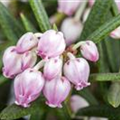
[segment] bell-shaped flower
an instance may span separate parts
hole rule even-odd
[[[88,63],[85,59],[81,58],[73,58],[75,59],[71,59],[66,62],[64,66],[64,74],[69,81],[75,85],[76,90],[80,90],[84,88],[85,87],[89,86],[90,84],[88,81],[88,79],[90,72],[89,64]]]
[[[81,1],[82,0],[58,0],[58,11],[65,14],[69,16],[73,15],[80,5]]]
[[[55,108],[56,107],[61,108],[62,106],[62,104],[61,103],[66,99],[69,94],[71,87],[71,86],[68,80],[64,77],[58,77],[50,81],[46,81],[45,86],[43,90],[44,96],[45,96],[47,100],[46,104],[50,106],[51,107]]]
[[[80,21],[78,21],[73,18],[66,18],[63,22],[61,26],[61,31],[64,33],[66,45],[68,46],[76,42],[81,33],[83,26]]]
[[[99,57],[99,53],[97,47],[95,43],[89,40],[85,41],[80,47],[81,54],[82,54],[85,59],[86,57],[86,59],[91,61],[94,62],[98,61]]]
[[[38,48],[38,55],[42,57],[43,58],[49,58],[56,57],[60,55],[64,52],[66,46],[64,38],[62,32],[58,32],[54,30],[49,30],[45,32],[42,36],[40,40],[39,41],[38,46],[37,50]]]
[[[52,58],[47,60],[44,67],[44,76],[46,80],[51,80],[60,75],[62,71],[62,60],[58,57],[56,58]]]
[[[37,47],[38,41],[37,37],[31,32],[27,32],[29,33],[24,34],[18,41],[16,48],[17,52],[19,53],[23,53],[32,49],[35,47]]]
[[[16,104],[24,107],[29,107],[31,102],[32,102],[39,97],[40,94],[43,88],[45,81],[43,76],[42,73],[36,70],[32,69],[28,69],[26,70],[17,76],[16,77],[14,83],[14,89],[16,101],[15,102]]]
[[[27,52],[23,54],[18,54],[16,51],[16,47],[12,46],[12,47],[7,48],[5,52],[4,51],[3,60],[3,67],[4,65],[3,70],[3,75],[8,78],[13,78],[18,74],[25,70],[26,69],[30,67],[33,67],[36,62],[37,58],[36,54],[31,51]]]

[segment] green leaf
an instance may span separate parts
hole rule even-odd
[[[2,28],[8,40],[13,41],[14,41],[14,42],[18,40],[18,39],[24,32],[23,28],[22,28],[18,22],[12,15],[6,7],[0,2],[0,25]]]
[[[68,104],[64,103],[63,107],[60,109],[61,108],[56,108],[55,112],[58,118],[58,120],[71,120],[71,117],[69,111]]]
[[[6,120],[7,119],[12,120],[17,119],[30,114],[34,113],[36,110],[37,109],[41,109],[39,108],[43,106],[39,106],[38,104],[40,104],[40,100],[38,99],[39,100],[35,101],[34,102],[29,108],[25,108],[18,106],[14,104],[9,106],[2,111],[0,115],[1,120]]]
[[[41,109],[35,109],[35,112],[31,114],[30,120],[36,120],[36,115],[37,117],[37,119],[40,120],[46,120],[47,115],[48,107],[43,105],[41,106],[40,104],[39,108]],[[43,104],[44,104],[44,103],[43,102]],[[44,106],[44,107],[43,108],[43,106]]]
[[[96,82],[94,81],[98,82],[96,81],[100,82],[111,81],[120,81],[120,73],[99,73],[97,74],[91,74],[89,79],[90,79],[91,82]]]
[[[20,13],[21,19],[25,28],[27,32],[36,32],[37,30],[35,28],[25,15],[21,13],[21,15]]]
[[[108,96],[108,101],[112,106],[116,108],[117,107],[120,105],[120,82],[113,82],[111,85],[109,90],[108,93],[107,98]]]
[[[120,107],[115,109],[115,108],[112,107],[107,105],[94,105],[92,106],[86,107],[82,109],[79,110],[76,115],[79,116],[84,116],[93,117],[91,116],[98,117],[104,117],[108,118],[112,120],[120,120]]]
[[[29,0],[30,4],[35,16],[39,26],[42,32],[44,32],[49,29],[51,29],[51,24],[50,26],[49,20],[43,5],[41,1],[42,0]]]
[[[80,40],[84,40],[89,36],[105,22],[105,19],[108,12],[109,11],[112,4],[112,1],[111,0],[107,0],[101,1],[102,0],[97,0],[94,5],[90,13],[86,22],[85,23],[83,31],[81,35]]]
[[[109,35],[109,33],[113,31],[115,29],[120,26],[120,14],[118,15],[115,17],[114,17],[110,20],[106,22],[94,32],[89,36],[88,37],[87,39],[91,39],[92,40],[96,43],[98,43],[102,40]]]
[[[91,92],[89,89],[90,88],[84,88],[84,89],[80,91],[75,91],[77,90],[73,91],[73,94],[77,94],[81,96],[87,100],[88,101],[90,105],[97,105],[98,103],[97,99],[95,97]]]

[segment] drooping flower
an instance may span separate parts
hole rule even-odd
[[[69,16],[73,15],[80,5],[81,1],[82,0],[58,0],[58,11],[63,13]]]
[[[89,86],[90,84],[88,81],[88,79],[90,72],[89,64],[88,63],[85,59],[81,58],[73,58],[75,59],[71,59],[66,62],[64,66],[64,74],[69,81],[75,85],[76,90],[80,90],[84,88],[85,87]]]
[[[35,47],[37,47],[38,41],[37,37],[31,32],[27,32],[29,33],[24,34],[18,41],[16,48],[17,52],[19,53],[23,53],[30,50]]]
[[[68,80],[64,77],[58,77],[50,81],[46,81],[46,83],[43,91],[44,95],[45,96],[47,100],[46,104],[49,105],[49,106],[54,108],[57,107],[61,108],[62,106],[62,104],[61,103],[65,100],[69,93],[71,88],[71,86]]]
[[[4,65],[3,70],[3,75],[8,78],[13,78],[18,74],[25,70],[26,69],[30,67],[33,67],[36,62],[37,58],[37,56],[31,51],[27,52],[23,54],[18,54],[16,50],[16,47],[14,46],[7,48],[5,52],[4,51],[3,60],[3,67]]]
[[[77,21],[73,18],[66,18],[63,22],[61,26],[61,31],[64,33],[65,37],[65,41],[67,45],[67,46],[72,44],[76,42],[78,37],[80,36],[83,26],[82,25],[80,22],[81,21]]]
[[[42,57],[43,58],[49,58],[56,57],[60,55],[64,52],[66,46],[65,41],[63,35],[63,33],[62,32],[58,32],[54,30],[49,30],[45,32],[42,36],[39,42],[38,47],[38,55]]]
[[[16,77],[14,83],[14,88],[16,101],[15,102],[16,104],[24,107],[29,107],[31,102],[38,98],[41,92],[41,91],[43,88],[45,80],[44,79],[41,72],[38,71],[33,69],[28,69],[26,70],[17,76]]]
[[[81,54],[82,54],[85,59],[86,57],[86,59],[91,61],[94,62],[98,61],[99,57],[99,53],[97,47],[95,43],[89,40],[85,41],[80,47]]]
[[[56,58],[52,58],[46,61],[48,62],[45,63],[44,70],[44,76],[46,80],[51,80],[60,75],[62,71],[62,60],[58,57]]]

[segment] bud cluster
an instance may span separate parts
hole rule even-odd
[[[16,101],[14,102],[18,105],[25,107],[29,107],[31,102],[35,100],[39,97],[41,92],[42,92],[46,99],[46,104],[50,106],[51,107],[57,107],[61,108],[62,106],[62,102],[66,99],[70,92],[72,83],[76,90],[80,90],[90,85],[88,81],[89,76],[90,72],[90,68],[88,63],[87,60],[94,62],[98,61],[99,55],[96,45],[93,42],[88,40],[86,41],[81,42],[75,45],[73,48],[74,49],[80,48],[81,53],[84,58],[81,57],[77,58],[71,53],[66,51],[66,45],[64,36],[62,32],[56,31],[51,29],[42,34],[40,33],[35,33],[35,34],[30,32],[25,34],[19,39],[17,44],[14,46],[7,48],[8,49],[4,52],[3,59],[3,73],[5,77],[12,79],[14,79],[14,88]],[[37,58],[38,56],[42,58],[42,60],[41,61],[37,63]],[[67,57],[68,55],[68,57],[67,61],[63,56]]]

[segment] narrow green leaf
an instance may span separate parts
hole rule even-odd
[[[51,29],[51,24],[50,26],[49,20],[43,5],[41,1],[42,0],[29,0],[31,7],[34,13],[39,26],[42,32],[44,32],[49,29]]]
[[[92,8],[92,9],[86,22],[85,23],[83,31],[81,35],[80,40],[84,40],[97,29],[100,27],[98,26],[101,26],[105,21],[106,16],[108,12],[109,11],[112,4],[112,1],[110,0],[106,0],[102,1],[100,0],[96,0],[96,1],[93,7]]]
[[[111,85],[109,90],[108,91],[108,96],[107,94],[108,100],[108,101],[112,106],[116,108],[117,107],[120,105],[120,82],[113,82]]]
[[[116,109],[110,106],[106,105],[94,105],[92,106],[86,107],[82,109],[79,110],[76,115],[79,116],[84,116],[93,117],[91,116],[100,117],[104,117],[109,118],[113,120],[120,120],[120,107],[116,108]]]
[[[21,15],[20,13],[21,19],[27,32],[36,32],[37,31],[32,24],[25,15],[21,13]]]
[[[17,41],[20,36],[24,33],[24,31],[18,22],[12,15],[6,7],[0,2],[0,24],[8,40],[15,41]]]
[[[115,17],[114,17],[110,20],[106,22],[94,32],[89,36],[88,37],[87,39],[91,39],[92,40],[96,43],[98,43],[110,34],[110,32],[111,32],[115,29],[120,26],[120,14],[118,15]]]
[[[108,81],[120,81],[120,73],[99,73],[97,74],[91,74],[89,79],[90,79],[91,82],[96,82],[94,81],[98,82],[97,81],[103,82]]]
[[[0,115],[1,120],[6,120],[7,119],[12,120],[17,119],[30,114],[34,113],[36,110],[37,109],[39,109],[41,107],[37,105],[41,103],[38,103],[41,101],[38,100],[34,102],[29,108],[25,108],[18,106],[14,104],[9,106],[2,111]]]

